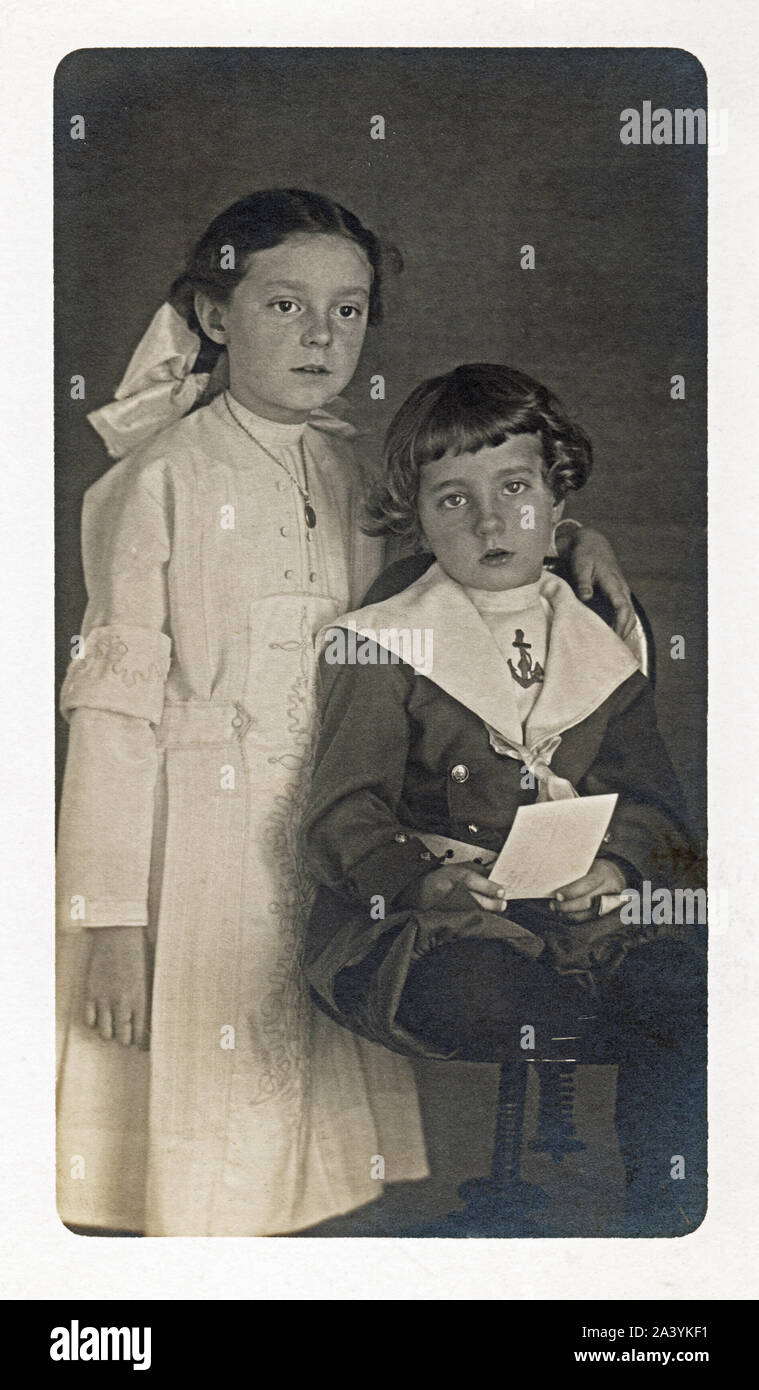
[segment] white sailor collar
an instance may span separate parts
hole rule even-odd
[[[569,585],[546,570],[539,581],[539,593],[551,606],[552,618],[543,685],[522,733],[513,684],[491,632],[460,584],[453,582],[436,561],[413,585],[388,599],[341,616],[330,627],[350,627],[407,661],[412,644],[403,638],[404,629],[432,632],[432,662],[421,673],[513,744],[534,748],[584,720],[639,668],[632,654],[606,623],[578,600]]]

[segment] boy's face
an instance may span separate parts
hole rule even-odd
[[[564,502],[556,503],[544,479],[541,441],[538,435],[519,434],[496,447],[483,449],[474,454],[449,455],[421,467],[418,501],[419,520],[426,541],[444,571],[455,581],[467,587],[494,591],[512,589],[538,580],[550,545],[552,526],[561,516]]]
[[[301,233],[290,236],[277,246],[251,254],[246,273],[227,305],[213,306],[205,295],[196,298],[196,309],[207,334],[228,348],[231,392],[235,398],[259,416],[283,422],[297,422],[338,395],[354,375],[366,331],[372,271],[361,247],[340,235]]]

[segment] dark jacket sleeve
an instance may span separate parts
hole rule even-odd
[[[687,822],[683,794],[657,725],[653,693],[646,679],[635,674],[618,692],[618,710],[610,719],[596,759],[577,786],[580,796],[617,792],[619,798],[601,855],[623,861],[634,869],[639,878],[660,885],[689,884],[698,879],[698,853]]]
[[[303,821],[302,844],[307,866],[317,882],[354,901],[365,902],[379,894],[388,906],[411,882],[436,865],[421,840],[404,830],[396,812],[401,800],[412,728],[406,702],[414,672],[404,665],[328,665],[323,658],[320,667],[322,687],[322,726],[310,796]]]

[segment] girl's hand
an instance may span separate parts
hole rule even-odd
[[[616,614],[614,630],[623,641],[635,626],[635,616],[630,589],[610,544],[602,533],[584,526],[563,526],[559,523],[555,536],[555,546],[558,554],[569,562],[578,596],[584,601],[592,598],[595,584],[604,593],[612,604]]]
[[[467,864],[452,864],[433,871],[414,881],[397,900],[398,906],[419,908],[423,910],[436,908],[458,884],[485,900],[478,904],[486,910],[500,913],[506,905],[504,889],[473,869]]]
[[[85,1023],[98,1030],[103,1040],[115,1039],[125,1046],[135,1045],[143,1049],[148,1047],[148,1007],[150,980],[150,961],[145,929],[139,926],[114,926],[90,929],[92,945],[88,968],[85,1001]]]
[[[623,891],[627,885],[621,869],[615,862],[598,857],[594,862],[588,874],[557,891],[551,905],[553,910],[560,914],[561,918],[571,923],[580,923],[588,921],[596,917],[598,912],[598,899],[604,894],[617,894]]]

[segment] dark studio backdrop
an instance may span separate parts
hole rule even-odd
[[[369,332],[358,373],[346,394],[363,429],[363,466],[374,467],[386,424],[409,390],[423,378],[467,361],[506,361],[554,387],[593,438],[597,468],[586,491],[570,499],[568,513],[605,531],[652,622],[658,647],[658,713],[698,831],[705,830],[706,147],[620,144],[620,112],[627,107],[706,108],[706,81],[698,60],[680,50],[105,49],[76,51],[62,62],[56,78],[56,291],[58,676],[61,680],[85,604],[79,545],[82,492],[109,464],[103,447],[84,415],[110,400],[137,342],[183,264],[185,252],[217,212],[253,188],[300,185],[334,196],[402,250],[406,270],[389,288],[385,322]],[[386,400],[371,401],[368,381],[378,372],[386,379]],[[86,400],[70,400],[71,375],[85,375]],[[70,117],[85,117],[86,141],[70,139]],[[520,268],[520,247],[535,246],[536,269]],[[670,399],[672,375],[685,377],[685,400]],[[670,659],[670,638],[685,638],[685,660]],[[369,137],[373,115],[385,118],[385,141]]]

